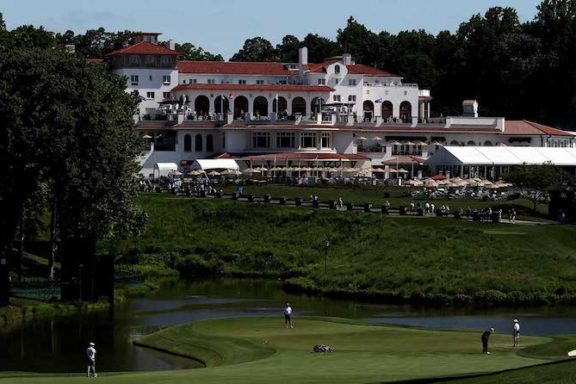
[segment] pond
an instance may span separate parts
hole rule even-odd
[[[375,323],[389,323],[440,329],[481,329],[495,327],[497,332],[510,333],[513,319],[520,319],[523,334],[535,335],[576,333],[576,308],[562,307],[548,307],[487,310],[453,309],[431,309],[370,303],[364,303],[284,293],[280,281],[226,279],[222,280],[193,282],[179,281],[166,284],[156,293],[148,297],[131,299],[112,313],[105,313],[66,317],[50,320],[36,321],[10,333],[0,334],[0,370],[10,371],[83,373],[85,361],[84,352],[88,343],[94,340],[98,353],[97,358],[99,371],[136,371],[198,368],[203,366],[197,362],[133,346],[132,341],[140,336],[168,326],[189,322],[216,318],[246,316],[278,316],[279,326],[283,326],[282,310],[286,302],[290,302],[294,310],[295,322],[301,315],[318,315],[362,319]]]

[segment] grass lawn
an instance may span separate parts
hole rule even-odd
[[[455,298],[462,304],[473,302],[484,304],[538,304],[543,302],[566,303],[576,301],[576,271],[574,251],[576,247],[576,227],[571,225],[526,225],[492,224],[461,221],[451,218],[386,216],[353,212],[318,210],[216,199],[197,199],[161,194],[143,195],[138,201],[149,216],[148,224],[140,236],[118,243],[118,255],[127,255],[126,264],[147,264],[145,255],[151,255],[177,268],[183,275],[200,274],[247,274],[289,278],[300,286],[319,291],[395,298],[405,301],[448,304]],[[324,246],[327,239],[330,243],[329,250]],[[328,270],[324,272],[325,256]]]
[[[97,380],[112,384],[145,383],[267,383],[372,383],[492,372],[525,367],[546,362],[557,357],[558,348],[550,347],[555,341],[544,337],[522,337],[523,348],[515,350],[511,347],[511,336],[497,333],[491,337],[491,355],[481,355],[480,331],[441,331],[374,325],[340,319],[318,318],[296,318],[295,329],[285,329],[280,318],[237,318],[199,322],[166,329],[140,339],[141,344],[204,360],[208,367],[204,369],[178,371],[122,374],[118,373],[103,373]],[[0,375],[0,383],[34,384],[55,382],[69,384],[85,382],[87,378],[67,376],[50,377],[26,376],[8,378],[5,373]],[[328,344],[336,350],[332,353],[311,353],[312,347],[320,343]],[[543,351],[553,351],[551,356],[543,355]],[[538,345],[548,345],[547,349],[539,350]],[[560,350],[568,345],[560,343]]]

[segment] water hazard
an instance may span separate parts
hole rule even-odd
[[[438,329],[481,329],[495,327],[497,332],[510,333],[513,319],[518,318],[521,322],[523,334],[539,335],[576,333],[576,308],[548,307],[525,309],[503,309],[487,311],[455,310],[430,310],[405,306],[360,303],[301,295],[293,295],[283,292],[279,282],[274,281],[225,279],[217,281],[187,282],[175,282],[167,285],[151,297],[132,299],[112,313],[95,314],[62,318],[54,320],[36,321],[10,333],[0,334],[0,370],[9,371],[84,373],[85,366],[84,350],[90,341],[95,341],[98,354],[98,371],[140,371],[199,368],[201,364],[191,360],[172,356],[131,345],[134,339],[164,327],[189,322],[216,318],[246,316],[278,316],[280,327],[283,323],[282,308],[287,301],[292,304],[296,320],[300,315],[319,315],[362,319],[375,323],[390,323]]]

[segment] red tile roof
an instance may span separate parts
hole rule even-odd
[[[244,91],[265,92],[269,91],[273,92],[277,92],[281,91],[286,92],[330,92],[335,90],[331,87],[325,86],[295,85],[269,84],[257,85],[259,84],[181,84],[172,89],[172,91],[193,90],[224,91]]]
[[[179,61],[177,65],[180,73],[216,74],[230,74],[262,76],[282,76],[287,77],[299,75],[299,70],[290,70],[286,69],[286,65],[282,63],[270,62],[232,62],[210,61]]]
[[[511,120],[505,122],[505,126],[504,135],[542,135],[565,136],[573,136],[571,133],[558,129],[543,125],[533,122],[525,120]]]
[[[174,55],[181,55],[184,53],[173,50],[167,48],[161,45],[154,44],[144,41],[134,44],[130,46],[110,53],[105,56],[126,55],[133,54],[137,55],[142,54],[151,54]]]
[[[373,77],[400,77],[400,76],[387,71],[385,71],[365,65],[361,64],[346,65],[349,74],[357,75],[361,75]],[[326,67],[338,61],[330,60],[322,63],[317,63],[309,64],[306,68],[312,73],[325,73]]]

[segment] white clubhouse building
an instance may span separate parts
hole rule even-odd
[[[183,170],[196,159],[227,158],[243,160],[245,165],[254,164],[269,166],[315,165],[366,168],[413,162],[420,164],[442,146],[493,146],[574,147],[574,137],[571,133],[528,121],[509,121],[501,117],[494,118],[478,117],[476,101],[464,101],[464,116],[430,119],[430,92],[412,84],[403,83],[401,76],[354,62],[350,54],[326,59],[323,63],[308,63],[307,48],[300,48],[298,63],[178,61],[179,52],[157,44],[158,33],[142,33],[136,36],[135,44],[109,54],[108,59],[113,71],[127,78],[127,91],[138,92],[141,101],[137,125],[149,143],[149,150],[142,156],[143,174],[150,175],[156,163],[176,163]]]

